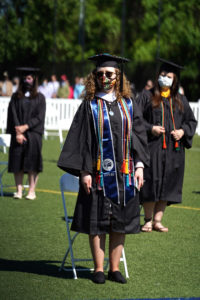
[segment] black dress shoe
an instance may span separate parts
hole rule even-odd
[[[101,271],[97,271],[99,272],[95,272],[93,275],[92,281],[95,283],[100,284],[104,284],[105,282],[105,276],[103,272]]]
[[[121,272],[117,271],[111,272],[113,271],[109,271],[108,274],[108,278],[109,280],[124,284],[127,283],[126,279],[122,276]]]

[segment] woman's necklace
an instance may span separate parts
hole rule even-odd
[[[111,108],[112,102],[108,102],[108,108],[109,114],[110,116],[114,116],[114,113]]]

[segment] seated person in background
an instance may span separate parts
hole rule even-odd
[[[85,87],[84,84],[83,78],[81,78],[77,76],[76,78],[75,76],[75,80],[74,93],[74,99],[79,99]]]
[[[46,78],[44,78],[42,84],[38,87],[38,91],[44,95],[46,99],[47,98],[51,98],[52,94],[52,89],[49,83],[48,84],[48,79]]]
[[[7,71],[6,70],[3,74],[4,78],[4,81],[0,83],[0,96],[4,96],[9,97],[11,96],[13,91],[12,92],[12,88],[13,86],[12,81],[9,80],[9,76]]]
[[[62,76],[61,74],[61,84],[58,90],[57,94],[58,98],[69,98],[70,92],[69,83],[67,79],[67,77],[64,73]]]
[[[57,97],[57,93],[60,86],[60,84],[58,80],[57,82],[57,78],[55,74],[52,74],[51,77],[51,81],[49,83],[49,89],[51,92],[50,98],[51,96],[51,98],[55,98]]]

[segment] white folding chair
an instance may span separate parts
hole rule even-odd
[[[3,148],[3,152],[6,153],[6,148],[11,146],[10,145],[11,135],[9,134],[0,134],[0,146],[4,147]],[[8,165],[8,162],[6,161],[0,161],[0,188],[1,196],[3,196],[3,187],[4,187],[3,183],[2,178],[4,174],[7,169]]]
[[[85,261],[93,261],[93,259],[89,258],[75,258],[73,252],[73,244],[75,240],[79,233],[77,232],[72,235],[71,236],[70,229],[70,225],[72,222],[73,218],[68,216],[67,210],[66,199],[64,192],[78,192],[79,188],[79,178],[74,176],[67,173],[63,175],[62,175],[60,179],[60,188],[61,192],[65,218],[66,223],[67,233],[68,243],[69,245],[59,269],[61,271],[62,269],[66,271],[73,271],[74,279],[77,279],[77,271],[91,271],[94,269],[88,268],[76,268],[75,262]],[[119,261],[123,261],[124,265],[125,272],[126,278],[129,278],[124,248],[122,252],[122,256]],[[70,253],[71,262],[72,268],[66,268],[64,267],[66,259],[69,253]],[[108,269],[108,262],[109,264],[108,258],[105,258],[106,263],[104,267],[105,270]]]

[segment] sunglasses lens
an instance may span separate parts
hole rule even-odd
[[[108,71],[105,73],[107,78],[111,78],[113,74],[113,72],[108,72]]]
[[[96,73],[98,78],[99,78],[103,77],[104,73],[100,71]]]
[[[107,78],[111,78],[113,75],[114,74],[116,73],[107,71],[105,73],[101,71],[100,71],[96,73],[98,78],[102,78],[104,74]]]

